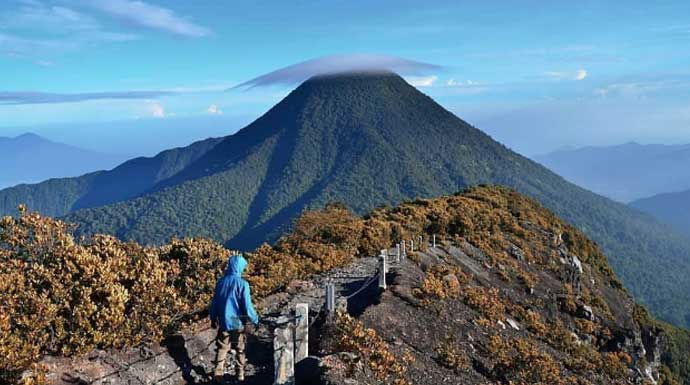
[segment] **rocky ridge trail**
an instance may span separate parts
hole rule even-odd
[[[529,288],[518,282],[506,281],[501,272],[506,267],[491,264],[491,259],[481,250],[466,242],[455,244],[446,242],[435,248],[426,245],[398,263],[393,262],[387,275],[389,290],[381,292],[373,278],[377,274],[378,262],[376,258],[359,258],[347,266],[303,281],[293,281],[285,289],[266,298],[257,304],[264,321],[249,338],[247,350],[248,363],[246,384],[265,384],[273,382],[273,346],[271,325],[281,316],[289,316],[297,303],[308,303],[310,310],[310,353],[318,356],[309,362],[319,364],[303,372],[297,371],[297,384],[377,384],[381,382],[357,353],[332,351],[340,336],[332,334],[325,317],[325,286],[328,281],[335,284],[339,310],[345,311],[382,338],[395,357],[412,356],[415,363],[406,368],[405,378],[412,384],[441,384],[446,383],[485,384],[488,379],[499,380],[496,358],[490,348],[498,336],[508,341],[523,339],[533,341],[534,360],[550,358],[567,363],[570,355],[552,346],[547,337],[536,337],[541,322],[546,328],[550,317],[561,317],[567,335],[576,345],[596,344],[597,337],[580,330],[577,325],[583,322],[601,323],[603,328],[611,328],[611,340],[599,349],[624,352],[635,361],[622,377],[631,380],[615,383],[626,384],[654,380],[659,365],[658,338],[636,326],[632,316],[634,302],[613,287],[601,285],[605,279],[585,264],[580,277],[587,279],[586,285],[604,297],[611,313],[603,316],[576,297],[575,309],[569,314],[559,309],[563,286],[568,277],[569,261],[562,257],[552,271],[537,271],[539,284]],[[43,362],[49,369],[48,382],[55,384],[209,384],[214,350],[213,339],[216,333],[205,320],[180,333],[169,337],[161,344],[110,352],[96,351],[80,360],[47,357]],[[476,302],[456,298],[452,291],[464,284],[462,291],[488,295]],[[540,321],[519,319],[508,310],[511,306],[528,308]],[[431,276],[440,281],[439,291],[448,291],[445,299],[425,289]],[[528,268],[530,264],[521,259],[521,250],[511,247],[516,261]],[[604,383],[606,377],[593,375],[590,382],[572,382],[579,384]],[[460,357],[449,363],[448,350]],[[567,248],[560,246],[561,255],[569,256]],[[226,383],[235,383],[230,372]],[[347,302],[343,298],[358,293]],[[500,309],[495,315],[490,306]],[[480,301],[496,302],[489,306]]]
[[[100,385],[113,384],[209,384],[213,368],[215,331],[206,319],[192,325],[183,332],[167,337],[163,342],[121,350],[97,350],[82,358],[46,357],[41,362],[48,371],[46,379],[49,384],[89,384]],[[262,324],[248,337],[247,352],[248,363],[246,384],[265,384],[273,382],[273,340],[271,324],[276,322],[280,316],[290,316],[297,303],[309,303],[311,323],[310,338],[313,342],[318,336],[319,330],[315,328],[323,323],[326,281],[334,283],[337,297],[344,297],[376,274],[377,262],[376,258],[359,258],[349,265],[305,281],[294,281],[282,291],[269,296],[256,304],[261,314]],[[229,383],[233,383],[231,369],[227,378]],[[368,294],[377,288],[375,284],[370,285]],[[350,301],[360,307],[364,305],[356,301]]]
[[[409,202],[395,208],[383,208],[362,219],[339,215],[339,208],[305,217],[278,249],[263,248],[253,256],[261,269],[272,268],[269,283],[286,276],[299,276],[295,269],[307,268],[322,272],[305,281],[284,280],[283,287],[257,304],[265,322],[251,337],[248,346],[249,375],[245,383],[260,384],[273,382],[273,334],[269,326],[292,312],[297,303],[308,303],[310,307],[310,358],[297,367],[297,384],[352,384],[432,385],[450,383],[477,385],[520,384],[550,385],[639,384],[675,384],[662,360],[667,341],[662,330],[630,296],[610,268],[599,248],[582,234],[530,200],[506,189],[483,187],[452,196]],[[145,384],[204,383],[211,368],[214,333],[204,320],[158,344],[115,352],[93,352],[90,356],[74,359],[46,358],[48,383]],[[393,264],[386,276],[387,290],[380,290],[373,279],[377,271],[376,249],[402,239],[415,239],[422,249],[411,252],[399,264]],[[337,297],[342,298],[358,293],[346,302],[338,300],[338,311],[326,318],[321,310],[327,282],[335,284]],[[437,247],[429,247],[429,234],[439,234]],[[266,280],[253,278],[257,286],[268,284]],[[280,257],[281,265],[271,263]]]

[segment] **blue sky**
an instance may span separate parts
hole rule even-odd
[[[613,144],[628,141],[674,143],[690,141],[690,3],[683,1],[553,1],[317,1],[3,0],[0,9],[0,137],[31,131],[56,139],[109,151],[148,153],[208,136],[227,135],[257,116],[285,95],[295,84],[279,84],[228,91],[233,86],[295,63],[331,55],[355,62],[363,57],[392,57],[437,65],[417,69],[404,76],[412,83],[452,111],[517,150],[531,155],[565,145]]]

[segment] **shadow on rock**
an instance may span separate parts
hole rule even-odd
[[[210,381],[210,373],[207,373],[204,367],[200,365],[194,365],[186,347],[185,339],[180,335],[174,335],[165,339],[163,344],[167,349],[169,354],[181,371],[183,378],[187,384],[208,384]]]

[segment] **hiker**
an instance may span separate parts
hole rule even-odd
[[[247,265],[246,259],[240,254],[230,256],[224,276],[218,281],[210,309],[210,316],[212,327],[218,329],[216,340],[217,350],[215,364],[214,378],[218,383],[222,382],[225,372],[225,361],[232,344],[236,351],[237,363],[236,373],[238,381],[244,381],[245,360],[246,330],[250,323],[256,325],[259,321],[258,316],[253,306],[250,293],[250,287],[247,281],[242,278],[242,274]]]

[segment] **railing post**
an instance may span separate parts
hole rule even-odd
[[[433,248],[436,248],[436,236],[434,233],[432,237],[433,241]]]
[[[422,250],[423,240],[423,236],[419,235],[421,236],[418,236],[418,249],[421,250]]]
[[[308,356],[308,336],[309,314],[309,305],[306,303],[297,303],[295,309],[295,315],[297,318],[295,332],[295,355],[294,360],[296,364]]]
[[[414,241],[414,240],[410,240],[410,251],[413,252],[414,252],[415,249],[414,244],[415,246]]]
[[[387,261],[387,259],[385,255],[381,255],[379,262],[379,288],[385,290],[386,290],[387,286],[386,285],[386,274],[388,270]]]
[[[405,257],[406,255],[406,242],[404,239],[401,241],[402,251],[402,256]]]
[[[292,326],[288,325],[287,327],[277,328],[274,331],[274,385],[294,385],[294,338]],[[278,319],[278,323],[288,323],[288,318],[283,316]]]
[[[401,260],[401,250],[400,243],[399,243],[397,244],[396,245],[396,262],[400,262]]]
[[[331,283],[327,283],[326,288],[326,305],[325,303],[327,313],[333,313],[335,310],[335,288],[333,284]]]
[[[388,257],[388,255],[387,250],[381,250],[381,252],[379,258],[384,260],[388,263],[385,264],[385,269],[386,267],[385,273],[388,273],[389,271],[389,267],[390,267],[388,262],[390,261]]]

